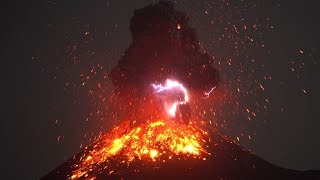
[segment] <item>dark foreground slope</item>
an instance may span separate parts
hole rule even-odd
[[[108,171],[96,175],[96,179],[167,179],[194,179],[198,178],[205,179],[320,179],[320,171],[305,171],[305,172],[286,169],[273,165],[267,162],[239,146],[222,138],[219,138],[219,142],[216,141],[209,144],[211,155],[206,157],[206,159],[199,159],[191,157],[187,158],[183,155],[174,157],[170,160],[166,159],[164,163],[161,159],[160,161],[145,163],[139,160],[135,161],[128,166],[122,165],[115,161],[112,165],[117,169],[121,169],[120,175],[115,172],[111,173]],[[67,179],[72,172],[72,168],[74,165],[83,154],[84,153],[80,153],[73,158],[60,166],[42,178],[43,179]]]

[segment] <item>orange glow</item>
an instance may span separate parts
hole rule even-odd
[[[101,173],[100,171],[106,171],[106,168],[100,169],[95,167],[102,166],[107,167],[107,163],[110,158],[115,159],[120,162],[129,164],[136,159],[151,163],[155,161],[161,162],[165,159],[172,159],[172,155],[181,155],[196,157],[200,159],[204,158],[203,156],[207,154],[203,145],[206,142],[207,132],[197,127],[195,123],[183,124],[185,123],[174,122],[171,120],[159,120],[157,121],[147,122],[136,127],[130,127],[130,123],[126,122],[115,128],[108,134],[102,136],[90,146],[84,156],[80,158],[80,162],[74,167],[75,169],[70,176],[70,179],[87,178],[94,178],[94,174]]]

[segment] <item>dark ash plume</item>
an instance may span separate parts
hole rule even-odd
[[[159,2],[159,3],[151,5],[135,11],[130,23],[130,27],[133,41],[130,46],[125,52],[123,56],[119,61],[117,66],[112,70],[111,75],[115,91],[122,95],[126,95],[130,94],[134,96],[140,96],[151,83],[158,82],[163,82],[168,78],[172,78],[181,81],[188,89],[198,91],[204,91],[218,85],[220,81],[219,73],[217,69],[213,68],[210,64],[214,61],[208,54],[201,52],[199,42],[196,35],[195,30],[188,25],[188,16],[184,13],[174,10],[173,4],[169,2]]]

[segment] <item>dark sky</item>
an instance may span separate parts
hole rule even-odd
[[[66,81],[72,79],[77,82],[78,75],[87,70],[91,63],[99,62],[110,67],[114,66],[131,41],[130,33],[128,29],[130,19],[134,10],[145,6],[155,1],[130,0],[60,1],[51,0],[43,4],[34,2],[24,2],[8,5],[3,27],[4,45],[4,56],[2,60],[2,90],[4,113],[1,134],[2,146],[5,169],[2,168],[2,176],[12,179],[33,179],[41,177],[78,152],[81,143],[87,143],[82,138],[87,129],[97,129],[95,121],[84,126],[84,119],[91,110],[90,101],[83,89],[79,89],[75,92],[64,90]],[[318,5],[316,0],[296,2],[292,1],[261,1],[260,10],[249,12],[248,19],[254,19],[256,15],[270,17],[275,28],[270,32],[263,34],[264,42],[270,53],[252,48],[247,51],[265,64],[265,71],[272,75],[273,80],[265,85],[265,93],[271,101],[270,110],[262,115],[257,117],[255,125],[247,127],[257,134],[252,141],[239,141],[262,158],[270,162],[283,167],[301,170],[314,169],[320,169],[320,121],[318,113],[320,109],[320,81],[319,52],[320,30]],[[205,12],[208,8],[206,3],[196,0],[178,1],[176,5],[178,9],[187,12],[190,16],[192,26],[196,27],[203,49],[219,57],[227,57],[228,49],[222,48],[216,50],[217,44],[212,46],[211,35],[215,27],[211,25]],[[66,49],[68,44],[87,40],[91,43],[82,46],[78,53],[81,62],[75,66],[67,62]],[[304,67],[299,70],[300,79],[296,78],[296,72],[292,72],[290,64],[291,60],[304,63]],[[233,72],[222,69],[220,73],[224,79],[234,78]],[[227,131],[232,137],[237,131],[236,126]],[[87,52],[94,49],[96,58],[88,57]],[[83,34],[90,31],[90,39],[84,39]],[[248,103],[257,96],[242,100]],[[62,136],[61,141],[57,142],[58,136]],[[314,59],[310,58],[307,52],[311,53]],[[208,13],[215,11],[215,6]],[[264,76],[260,73],[257,78]]]

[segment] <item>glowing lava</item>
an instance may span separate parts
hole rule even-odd
[[[168,115],[171,117],[175,117],[176,115],[177,106],[179,105],[186,104],[189,100],[189,98],[187,90],[182,84],[177,81],[167,79],[165,86],[160,85],[162,84],[157,85],[153,84],[152,85],[156,91],[156,93],[162,93],[166,92],[178,94],[179,93],[181,94],[182,92],[183,97],[181,98],[170,98],[169,100],[167,97],[164,103],[164,106]],[[168,95],[165,96],[168,97]]]
[[[173,159],[175,155],[179,155],[179,157],[187,157],[191,156],[195,158],[200,158],[205,155],[210,154],[205,151],[204,145],[208,140],[208,133],[200,128],[194,123],[182,124],[171,121],[158,120],[160,121],[147,122],[131,129],[128,121],[117,127],[116,127],[108,134],[101,137],[93,143],[91,147],[86,148],[86,152],[84,156],[81,157],[79,164],[75,166],[75,169],[69,179],[87,178],[87,179],[96,177],[94,176],[104,171],[113,173],[116,169],[109,169],[110,161],[114,160],[119,163],[128,165],[136,160],[139,160],[145,162],[162,162]]]

